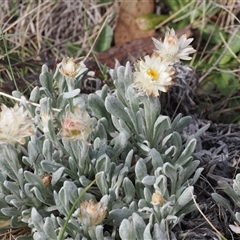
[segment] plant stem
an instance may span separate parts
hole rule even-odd
[[[17,98],[8,94],[1,92],[0,91],[0,95],[1,95],[14,100],[20,102],[21,102],[21,99],[19,98]],[[26,101],[27,103],[37,107],[40,106],[39,104],[28,101]],[[51,109],[58,112],[62,111],[60,110],[62,109],[53,108]]]
[[[68,223],[74,211],[76,206],[80,200],[90,187],[95,183],[97,178],[94,180],[86,187],[85,188],[83,191],[76,200],[72,206],[72,207],[69,213],[62,229],[61,230],[59,238],[59,240],[63,240],[64,234],[66,230]]]

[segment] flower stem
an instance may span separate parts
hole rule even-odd
[[[63,227],[60,232],[59,239],[59,240],[63,240],[64,234],[66,230],[68,223],[74,211],[76,206],[80,200],[90,187],[95,183],[97,178],[94,180],[86,187],[85,188],[83,191],[76,200],[72,206],[72,207],[63,226]]]

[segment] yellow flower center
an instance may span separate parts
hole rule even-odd
[[[72,136],[76,136],[81,134],[81,131],[76,129],[72,130],[71,131]]]
[[[149,69],[148,68],[147,73],[151,78],[154,82],[155,81],[158,80],[159,76],[159,73],[154,69]]]

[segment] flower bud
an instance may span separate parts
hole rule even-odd
[[[66,57],[65,59],[64,57],[61,63],[61,67],[63,67],[59,69],[59,72],[63,75],[67,77],[74,78],[75,78],[80,71],[82,67],[80,64],[75,64],[74,60],[72,59],[74,58],[68,58],[66,61]]]
[[[49,186],[50,182],[51,184],[52,176],[48,174],[47,174],[42,177],[42,181],[45,187]]]
[[[158,204],[162,205],[164,202],[165,201],[161,193],[159,192],[155,192],[154,194],[153,192],[152,199],[152,203],[154,204]]]
[[[107,211],[107,207],[105,206],[103,206],[102,202],[94,202],[94,200],[90,199],[92,200],[82,202],[80,205],[80,213],[79,217],[83,224],[92,226],[100,224],[104,219],[106,217]]]

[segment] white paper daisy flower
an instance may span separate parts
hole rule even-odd
[[[155,52],[159,54],[163,61],[171,62],[175,62],[181,60],[179,59],[186,60],[190,60],[193,58],[188,55],[193,53],[196,51],[190,44],[193,40],[193,38],[191,38],[187,39],[186,34],[182,35],[178,40],[178,38],[175,34],[175,33],[174,29],[169,30],[171,31],[166,32],[165,37],[163,42],[160,40],[162,39],[158,40],[156,38],[152,38],[155,46],[156,48]]]
[[[169,86],[173,84],[172,79],[172,75],[174,74],[174,70],[172,66],[171,66],[166,62],[160,60],[162,59],[154,55],[151,57],[147,55],[144,59],[139,61],[137,67],[137,71],[133,74],[135,75],[134,82],[135,87],[140,91],[144,92],[145,93],[149,96],[151,96],[155,97],[159,96],[159,91],[166,92],[167,92]]]

